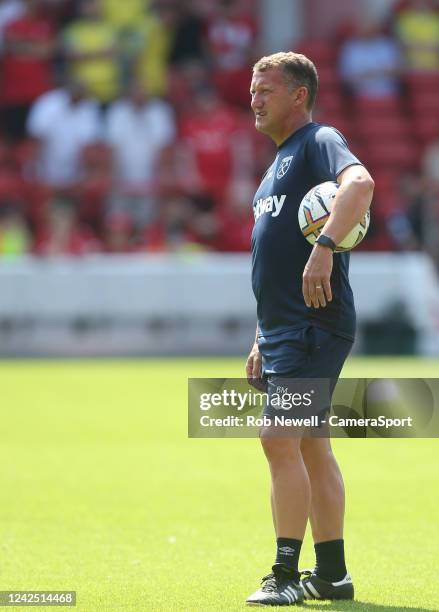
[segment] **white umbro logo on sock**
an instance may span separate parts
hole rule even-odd
[[[283,546],[278,549],[281,553],[288,556],[292,556],[296,550],[291,547],[287,546]]]

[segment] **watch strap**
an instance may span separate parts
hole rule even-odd
[[[316,242],[322,246],[330,248],[333,252],[336,250],[336,246],[337,246],[333,240],[329,237],[323,234],[320,234],[317,239]]]

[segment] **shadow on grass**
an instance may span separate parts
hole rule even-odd
[[[418,607],[395,606],[391,605],[383,605],[365,602],[357,601],[328,601],[326,604],[320,603],[309,605],[305,603],[304,607],[308,607],[309,610],[322,610],[328,612],[333,611],[342,612],[344,611],[357,612],[432,612],[431,608],[429,609]]]

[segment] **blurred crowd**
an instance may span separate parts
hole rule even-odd
[[[261,55],[258,18],[252,0],[1,0],[0,5],[0,256],[14,256],[29,252],[41,255],[183,251],[187,250],[248,251],[253,219],[251,203],[255,187],[274,153],[274,145],[255,132],[248,94],[252,65]],[[321,78],[316,120],[333,125],[345,134],[354,152],[368,165],[376,181],[373,224],[363,249],[425,249],[436,257],[439,202],[439,3],[428,0],[405,0],[397,3],[385,23],[342,23],[330,40],[306,40],[291,49],[304,52],[315,61]]]
[[[354,28],[349,24],[342,24],[338,33],[341,38],[337,61],[342,93],[349,106],[340,122],[340,128],[345,130],[353,148],[372,171],[376,185],[373,217],[375,221],[368,239],[369,249],[426,250],[439,265],[439,79],[439,2],[435,0],[401,0],[396,2],[387,20],[381,23],[365,19]]]

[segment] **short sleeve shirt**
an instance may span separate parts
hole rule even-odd
[[[279,148],[275,159],[264,175],[253,201],[255,223],[252,234],[252,284],[257,303],[257,313],[260,336],[270,336],[300,329],[311,324],[353,341],[355,330],[355,312],[353,296],[348,277],[349,252],[334,253],[331,283],[333,298],[326,307],[317,309],[306,307],[302,291],[302,274],[313,247],[303,237],[298,222],[298,210],[301,200],[311,188],[323,182],[334,181],[341,172],[349,166],[361,163],[349,150],[346,140],[336,129],[311,122],[293,133]]]
[[[52,74],[53,70],[51,60],[29,54],[5,53],[2,62],[2,78],[1,101],[6,105],[27,105],[51,88],[53,84]],[[23,16],[9,24],[5,31],[5,40],[12,42],[17,40],[32,43],[48,43],[53,39],[54,35],[50,22],[44,18]]]
[[[119,94],[119,71],[117,63],[112,56],[91,58],[72,62],[71,67],[72,77],[86,84],[90,93],[101,102],[109,102]],[[117,42],[117,32],[112,26],[104,22],[90,23],[84,20],[78,20],[67,27],[64,34],[65,43],[68,50],[79,53],[98,53],[115,46]]]

